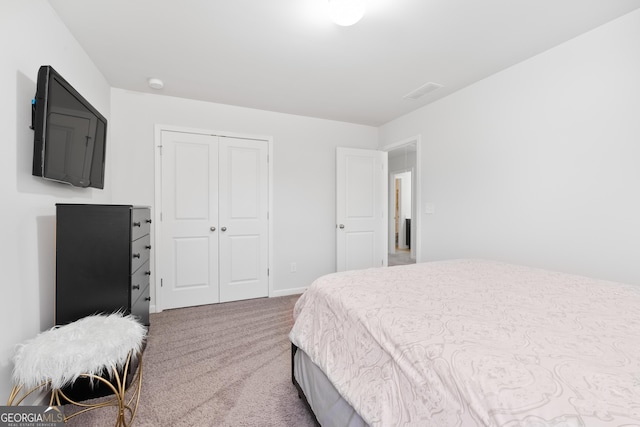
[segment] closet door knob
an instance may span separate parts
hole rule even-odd
[[[133,226],[136,227],[141,227],[141,222],[133,222]]]
[[[133,256],[133,258],[139,258],[141,257],[140,253],[134,253]]]
[[[210,231],[213,232],[217,231],[216,230],[216,227],[210,227]]]
[[[134,290],[138,290],[140,289],[140,285],[133,285],[132,288]]]
[[[224,232],[228,229],[226,227],[222,227],[221,230],[223,232]]]

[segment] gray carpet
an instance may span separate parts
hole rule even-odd
[[[292,309],[299,295],[283,297],[259,299],[171,310],[151,315],[151,326],[144,358],[142,396],[133,426],[294,426],[298,427],[315,426],[314,422],[291,382],[290,347],[288,335],[292,325]],[[115,420],[115,408],[103,408],[79,415],[68,422],[67,426],[111,426]]]

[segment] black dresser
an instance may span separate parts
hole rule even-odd
[[[124,205],[56,204],[56,262],[55,325],[63,325],[95,313],[111,313],[118,310],[133,314],[145,325],[149,325],[150,283],[150,243],[151,213],[148,207]]]

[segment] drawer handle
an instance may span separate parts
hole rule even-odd
[[[145,273],[144,274],[148,276],[152,275],[151,274],[151,271],[145,271]]]
[[[147,301],[151,301],[151,297],[147,297],[143,300]]]
[[[139,253],[134,253],[133,256],[133,258],[140,258],[141,256],[141,254]]]
[[[153,223],[152,222],[152,220],[150,219],[146,219],[145,222],[149,224]]]
[[[141,222],[133,222],[133,226],[136,227],[141,227]]]
[[[138,290],[140,289],[140,285],[133,285],[132,288],[134,290]]]
[[[151,245],[146,245],[145,248],[146,249],[150,250],[152,248]]]

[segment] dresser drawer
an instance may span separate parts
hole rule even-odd
[[[131,243],[131,255],[132,259],[131,266],[131,273],[136,272],[140,267],[144,263],[149,260],[151,247],[150,244],[150,235],[145,235]]]
[[[148,260],[131,276],[131,303],[135,302],[140,296],[145,288],[149,285],[150,271],[149,269],[150,265]]]
[[[131,309],[131,314],[139,318],[141,323],[144,325],[148,325],[149,323],[150,289],[149,285],[143,289],[141,294],[137,300],[132,304]]]
[[[133,208],[132,211],[131,240],[134,241],[141,237],[150,233],[151,217],[150,209],[146,208]]]

